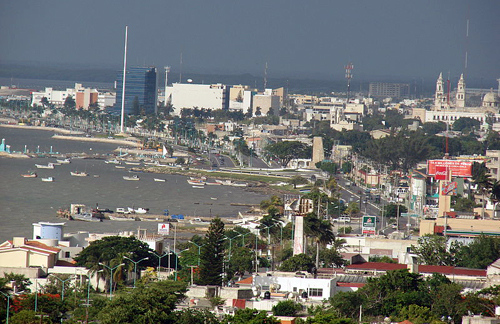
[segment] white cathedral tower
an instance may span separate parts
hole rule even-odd
[[[446,101],[446,97],[444,93],[444,85],[442,76],[441,72],[436,83],[436,88],[435,95],[434,108],[438,110],[444,108]]]
[[[462,73],[461,76],[458,82],[456,96],[455,104],[456,108],[465,108],[465,83],[464,78]]]

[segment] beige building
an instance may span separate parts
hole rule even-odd
[[[486,163],[486,167],[490,170],[490,174],[492,175],[493,179],[499,181],[500,179],[500,150],[487,150],[486,153],[486,157],[488,158]]]
[[[40,242],[27,239],[23,237],[14,237],[12,241],[6,241],[0,245],[0,267],[9,267],[26,268],[33,267],[50,268],[54,267],[58,259],[59,248],[49,246]]]
[[[272,89],[268,89],[263,93],[254,95],[253,100],[252,106],[254,117],[259,110],[262,116],[268,115],[270,110],[272,110],[274,115],[277,116],[279,115],[280,103],[280,97],[272,94]]]

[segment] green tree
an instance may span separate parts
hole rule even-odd
[[[323,246],[332,242],[335,240],[335,236],[333,232],[331,223],[329,221],[320,219],[314,214],[308,214],[305,218],[305,231],[306,235],[312,237],[316,245],[316,263],[315,261],[316,268],[319,268],[320,246]]]
[[[396,319],[400,322],[407,320],[414,324],[422,324],[436,322],[440,319],[433,313],[432,313],[431,309],[425,306],[421,306],[412,304],[413,305],[404,306],[399,313]]]
[[[200,276],[199,283],[202,285],[222,285],[223,262],[224,258],[224,224],[219,217],[215,217],[210,223],[206,237],[205,244],[201,249],[200,262]]]
[[[291,160],[297,158],[310,158],[312,153],[311,151],[311,147],[301,142],[295,141],[283,141],[285,142],[280,142],[266,146],[264,150],[270,156],[278,159],[283,167],[286,167]]]
[[[399,211],[399,216],[401,216],[401,213],[405,213],[409,210],[403,205],[400,205],[392,203],[389,204],[384,207],[384,215],[389,218],[394,218],[398,217],[398,209]]]
[[[484,163],[480,163],[474,162],[472,168],[472,178],[473,182],[477,185],[477,191],[481,193],[482,198],[481,207],[482,207],[481,212],[481,216],[484,220],[484,210],[486,203],[485,197],[489,192],[492,187],[493,183],[491,176],[488,169]]]
[[[268,316],[266,311],[263,310],[259,311],[255,309],[247,308],[243,309],[237,309],[234,315],[226,315],[224,319],[220,322],[223,324],[279,324],[280,322],[278,319],[272,316]]]
[[[208,324],[220,324],[220,322],[217,318],[215,314],[206,309],[200,310],[196,309],[187,308],[175,312],[175,316],[176,314],[175,324],[201,324],[199,323]]]
[[[134,260],[138,260],[149,257],[149,259],[142,262],[138,265],[138,269],[141,269],[147,266],[156,266],[158,261],[151,257],[150,251],[152,251],[147,244],[133,237],[110,236],[90,243],[89,246],[82,250],[75,259],[77,266],[87,267],[93,275],[104,268],[100,263],[108,265],[112,264],[115,265],[122,263],[124,255]],[[105,278],[107,272],[99,272],[100,278]],[[116,271],[114,275],[121,275],[120,271]],[[164,262],[167,260],[161,260]]]
[[[44,323],[49,324],[54,323],[49,319],[51,318],[45,317],[43,318],[43,322],[41,321],[40,314],[35,313],[35,311],[31,310],[21,310],[13,315],[9,320],[9,323],[14,324],[25,324]]]
[[[293,188],[296,189],[297,187],[297,185],[305,184],[309,183],[309,181],[303,177],[299,175],[296,175],[289,179],[288,182],[293,185]]]
[[[364,302],[364,295],[357,292],[346,292],[340,291],[329,299],[329,303],[333,310],[334,310],[342,317],[350,318],[354,318],[359,315],[360,307]]]
[[[310,271],[314,266],[314,264],[312,260],[308,255],[304,254],[297,254],[284,261],[281,265],[280,268],[281,271],[293,272],[300,271]]]
[[[175,322],[177,315],[173,313],[177,303],[185,297],[186,286],[183,282],[163,281],[151,282],[145,286],[141,284],[134,290],[119,294],[112,299],[102,310],[98,315],[100,322],[104,324],[133,323],[170,323]]]
[[[274,316],[296,316],[298,312],[302,311],[302,305],[292,300],[284,300],[279,302],[271,308]]]
[[[22,274],[16,274],[12,272],[8,273],[4,273],[4,278],[9,282],[13,282],[13,284],[16,288],[16,291],[19,292],[29,293],[30,291],[29,287],[32,283],[29,278]]]
[[[446,265],[448,266],[457,264],[454,255],[448,250],[447,241],[446,237],[436,235],[426,234],[418,239],[416,247],[412,245],[412,250],[417,256],[420,263],[428,265]],[[455,252],[458,251],[459,247],[457,244],[452,244],[450,247],[451,251]]]
[[[480,121],[467,117],[461,117],[453,123],[453,130],[461,132],[469,132],[473,130],[474,128],[479,129],[480,125]]]
[[[64,103],[64,107],[68,110],[70,110],[75,109],[76,105],[76,103],[73,97],[71,96],[67,96]]]
[[[493,262],[500,258],[500,238],[488,236],[482,234],[473,240],[473,242],[467,245],[463,245],[457,254],[458,261],[458,265],[464,267],[481,269],[485,269]]]
[[[348,205],[347,209],[345,211],[346,214],[352,217],[352,216],[356,215],[360,212],[360,208],[358,203],[356,202],[350,202]]]

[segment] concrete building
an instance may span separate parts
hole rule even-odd
[[[253,98],[252,108],[254,116],[258,116],[256,111],[260,111],[260,115],[264,116],[269,114],[269,111],[273,110],[272,114],[278,117],[280,106],[280,97],[273,94],[273,89],[266,89],[263,93],[255,94]]]
[[[47,98],[48,102],[58,107],[62,107],[67,98],[67,97],[71,96],[75,101],[77,109],[88,109],[90,105],[96,103],[98,100],[98,92],[96,89],[83,87],[81,83],[75,83],[75,88],[68,88],[65,90],[54,90],[53,88],[47,87],[44,91],[36,92],[32,92],[31,105],[35,105],[42,106],[42,98]]]
[[[229,110],[234,111],[240,111],[243,113],[247,113],[252,107],[252,102],[253,96],[256,92],[250,89],[249,86],[236,85],[229,88]]]
[[[214,84],[210,85],[186,83],[173,83],[172,86],[166,88],[166,100],[172,104],[174,110],[173,114],[179,116],[183,108],[203,108],[211,110],[224,109],[229,109],[229,87],[222,84]]]
[[[374,82],[370,82],[369,87],[369,97],[381,97],[386,98],[384,97],[399,98],[405,98],[409,97],[410,93],[410,88],[409,84],[403,83],[394,83]]]

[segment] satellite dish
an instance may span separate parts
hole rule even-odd
[[[191,79],[187,79],[187,81],[188,83],[192,83],[194,81]]]

